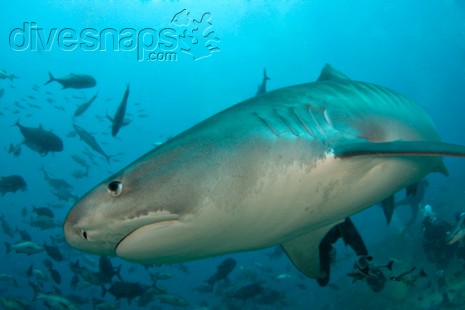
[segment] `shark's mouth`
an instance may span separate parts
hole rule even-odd
[[[139,236],[141,236],[145,233],[149,234],[156,230],[162,229],[171,225],[179,220],[180,216],[176,214],[168,214],[159,217],[155,220],[149,223],[139,226],[132,230],[122,238],[115,246],[115,252],[118,254],[121,250],[122,246],[124,247],[127,243],[131,243],[131,240],[140,239]]]

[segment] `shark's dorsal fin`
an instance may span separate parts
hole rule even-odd
[[[317,80],[317,81],[336,80],[351,80],[348,76],[332,67],[330,64],[326,64],[323,68]]]
[[[320,259],[319,246],[322,240],[331,228],[340,223],[341,222],[336,222],[321,228],[288,241],[282,244],[284,250],[291,261],[297,269],[308,277],[316,279],[320,276]]]

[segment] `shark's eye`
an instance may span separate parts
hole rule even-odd
[[[115,197],[120,195],[122,191],[123,187],[122,183],[118,181],[112,181],[108,186],[108,191],[111,196]]]
[[[88,236],[86,231],[85,230],[81,230],[81,234],[84,239],[87,240],[88,240]]]

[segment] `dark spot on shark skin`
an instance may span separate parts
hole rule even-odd
[[[331,182],[324,188],[324,193],[323,198],[324,196],[324,201],[331,199],[332,192],[339,186],[340,181],[339,180],[335,180]]]

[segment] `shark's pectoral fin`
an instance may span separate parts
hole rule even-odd
[[[340,158],[345,158],[357,156],[444,156],[465,157],[465,146],[444,143],[440,142],[420,141],[399,141],[385,142],[363,142],[341,143],[334,146],[333,149],[334,156]],[[438,166],[435,171],[448,175],[445,165],[441,162]]]
[[[465,146],[444,143],[440,142],[418,141],[408,141],[396,140],[398,141],[384,142],[363,142],[341,143],[334,146],[333,150],[335,157],[340,157],[342,158],[367,155],[372,156],[444,156],[465,157]]]
[[[390,223],[394,211],[395,205],[395,199],[394,195],[392,195],[382,201],[381,204],[387,223],[388,224]]]
[[[363,142],[341,143],[334,146],[333,150],[335,157],[342,157],[340,158],[368,155],[371,156],[444,156],[465,157],[465,146],[444,143],[440,142],[418,141],[408,141],[396,140],[398,141],[384,142]]]
[[[320,276],[320,259],[319,246],[321,241],[332,227],[333,227],[341,222],[336,222],[321,228],[288,241],[282,244],[284,250],[291,261],[297,269],[308,277],[316,279]]]

